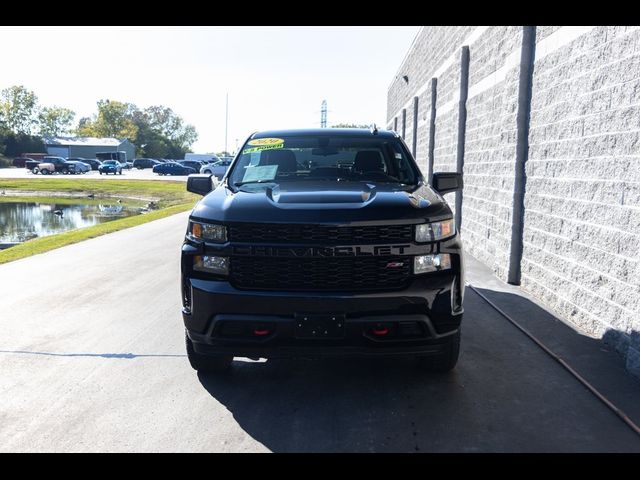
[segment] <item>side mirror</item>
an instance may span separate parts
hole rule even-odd
[[[441,172],[433,174],[432,183],[433,188],[442,195],[463,189],[463,177],[461,173],[451,172]]]
[[[205,196],[213,190],[212,174],[190,174],[187,179],[187,190],[190,192]]]

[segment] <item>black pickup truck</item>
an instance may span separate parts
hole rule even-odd
[[[195,370],[212,371],[229,368],[234,356],[257,358],[340,355],[410,355],[418,358],[417,364],[431,371],[447,372],[456,365],[460,344],[460,326],[463,313],[464,277],[462,246],[451,210],[441,195],[463,188],[459,173],[434,173],[430,186],[401,138],[396,133],[374,129],[269,130],[249,136],[219,186],[209,175],[190,175],[186,189],[206,196],[192,210],[182,250],[182,313],[186,331],[186,347],[190,363]]]

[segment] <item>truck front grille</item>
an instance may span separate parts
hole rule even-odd
[[[229,237],[232,242],[250,242],[263,243],[330,244],[338,245],[359,244],[380,244],[402,242],[411,242],[413,238],[413,230],[412,225],[353,226],[304,225],[288,224],[253,224],[248,223],[228,226]]]
[[[314,291],[353,291],[390,290],[403,288],[409,280],[411,272],[411,257],[404,256],[389,256],[385,257],[325,257],[305,258],[271,257],[232,257],[230,264],[230,279],[232,284],[238,288],[269,290]]]

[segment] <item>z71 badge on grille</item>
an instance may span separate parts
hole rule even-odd
[[[388,262],[385,268],[392,269],[398,268],[402,268],[404,266],[404,262]]]

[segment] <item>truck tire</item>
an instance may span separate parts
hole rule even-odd
[[[187,354],[189,362],[193,369],[200,372],[219,372],[228,370],[232,363],[234,357],[219,355],[221,356],[204,355],[196,353],[193,346],[193,342],[189,338],[185,331],[185,341]]]
[[[35,167],[31,170],[32,174],[36,175],[38,174],[40,170],[39,171],[39,167]]]
[[[41,172],[42,175],[48,175],[50,173],[48,169],[44,168],[46,169],[42,169]]]
[[[452,370],[456,366],[459,356],[461,333],[459,329],[455,334],[451,336],[449,341],[446,346],[445,351],[440,354],[436,355],[422,356],[418,357],[418,365],[421,370],[429,372],[440,373],[446,373]]]

